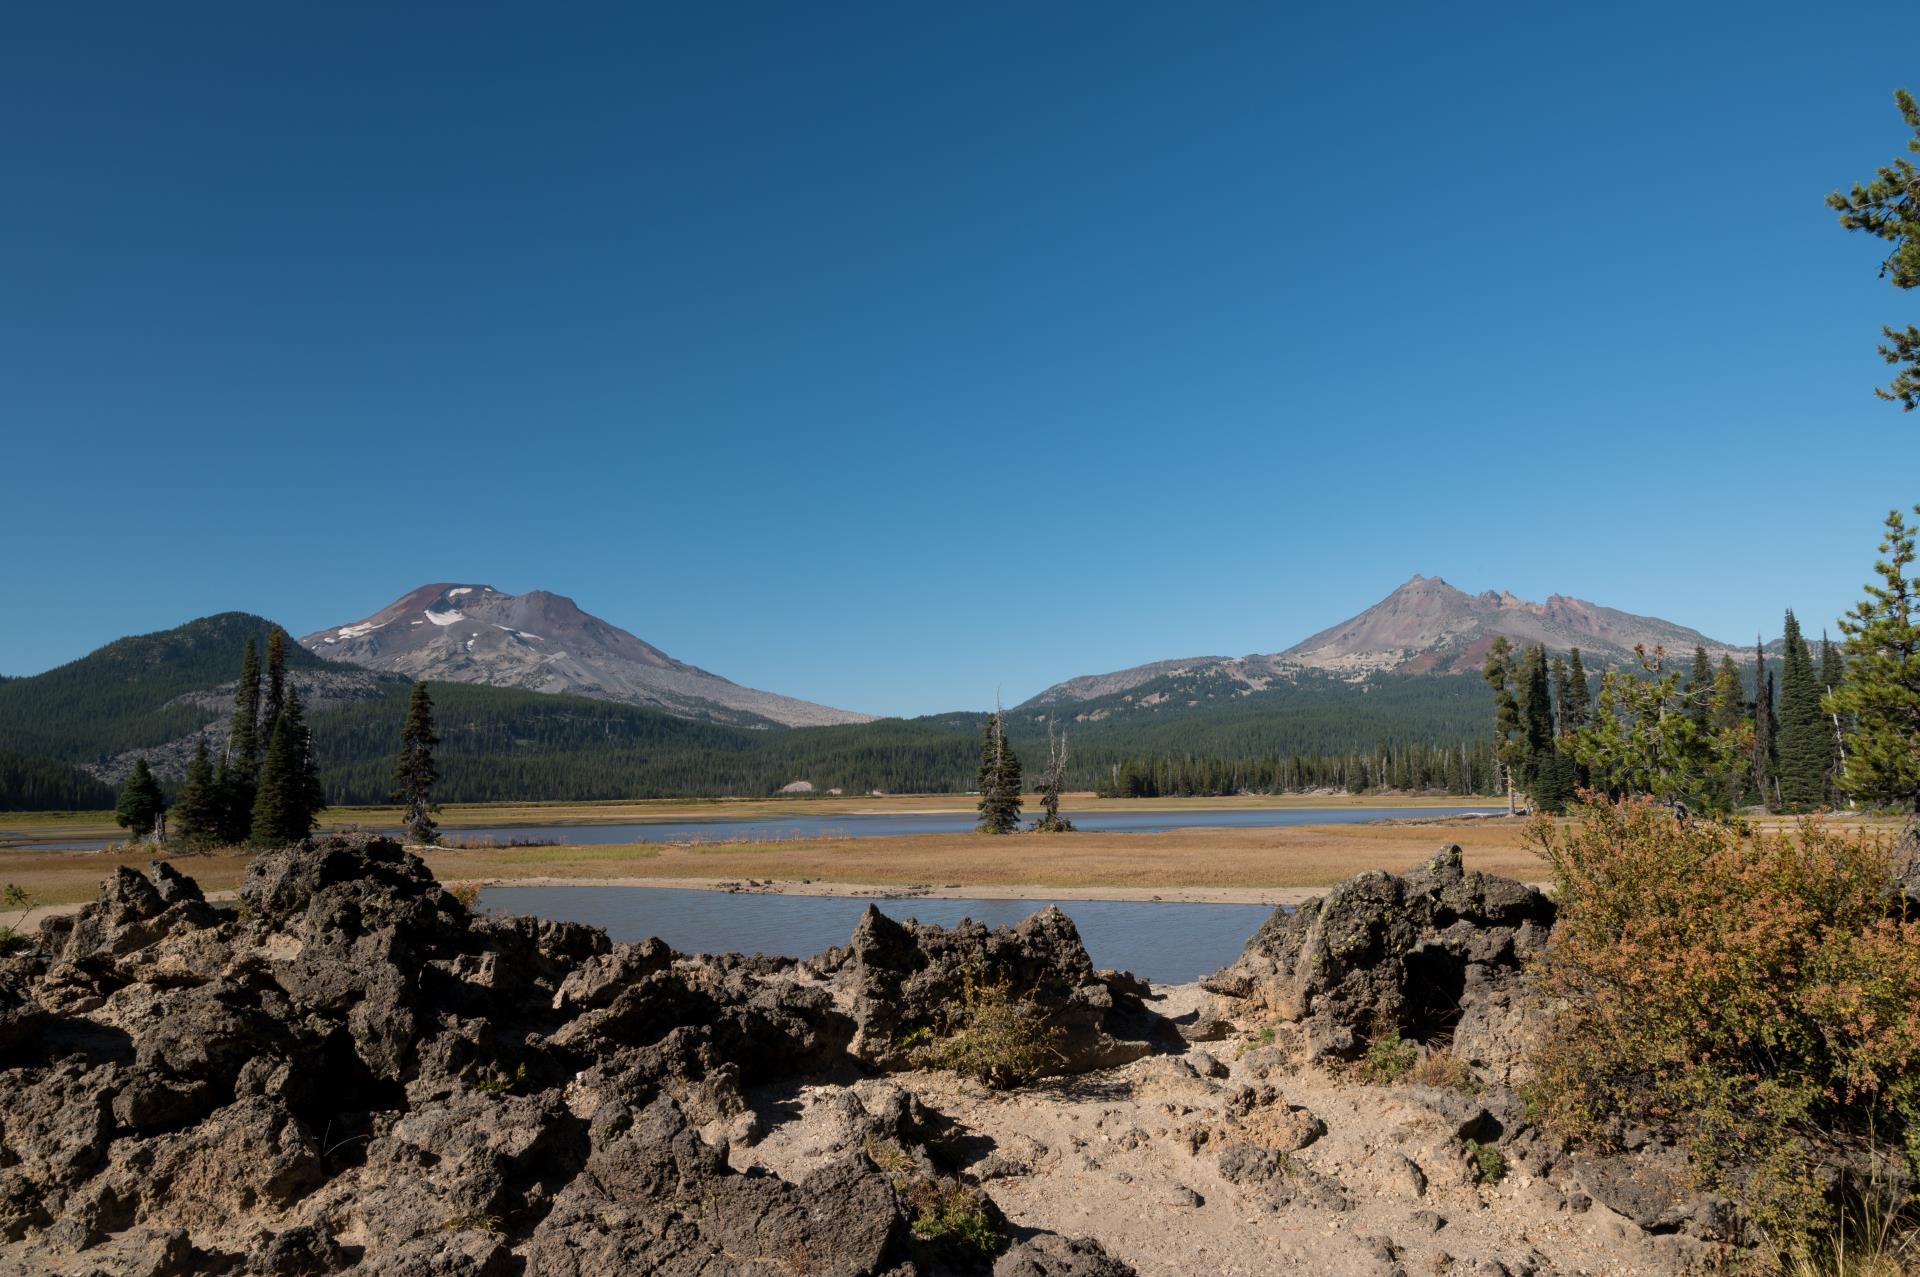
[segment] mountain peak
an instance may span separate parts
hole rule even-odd
[[[320,656],[415,678],[574,694],[647,706],[686,717],[751,726],[807,726],[868,721],[871,717],[744,687],[675,659],[628,632],[582,610],[572,599],[543,590],[508,595],[489,585],[436,582],[416,588],[364,619],[308,634],[300,644]]]

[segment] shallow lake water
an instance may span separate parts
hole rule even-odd
[[[616,941],[636,941],[654,935],[681,952],[740,952],[799,958],[846,944],[860,916],[871,903],[888,916],[950,926],[966,917],[991,926],[1013,925],[1050,903],[1045,897],[1025,900],[939,899],[878,899],[735,893],[671,888],[501,886],[484,889],[479,902],[484,911],[582,922],[601,927]],[[1270,906],[1157,902],[1055,901],[1073,920],[1095,966],[1123,969],[1155,982],[1178,983],[1194,980],[1232,962],[1255,929],[1273,912]]]

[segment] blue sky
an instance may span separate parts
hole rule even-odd
[[[1825,619],[1857,598],[1885,510],[1920,500],[1920,420],[1872,398],[1879,324],[1913,319],[1915,302],[1875,278],[1876,246],[1837,229],[1821,198],[1893,157],[1905,140],[1891,91],[1920,85],[1909,4],[1811,5],[741,5],[13,5],[0,20],[0,506],[6,513],[0,672],[34,673],[117,637],[229,608],[264,612],[299,633],[357,618],[432,579],[555,590],[671,652],[741,682],[872,712],[917,713],[1019,700],[1060,678],[1184,654],[1274,651],[1373,602],[1415,572],[1538,598],[1556,590],[1743,640],[1793,608]]]

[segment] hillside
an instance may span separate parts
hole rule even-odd
[[[1374,606],[1276,653],[1232,658],[1211,656],[1159,661],[1103,674],[1079,676],[1051,686],[1015,709],[1023,716],[1051,713],[1084,729],[1126,720],[1220,717],[1231,706],[1252,706],[1252,713],[1289,712],[1300,706],[1339,706],[1350,733],[1363,720],[1378,720],[1400,739],[1444,739],[1471,720],[1470,734],[1482,733],[1491,702],[1478,674],[1487,649],[1502,634],[1517,645],[1540,643],[1558,654],[1578,646],[1591,673],[1630,665],[1636,643],[1687,659],[1696,645],[1743,660],[1749,652],[1679,625],[1559,595],[1537,604],[1503,593],[1466,594],[1438,578],[1415,576]]]
[[[687,718],[751,727],[818,726],[869,721],[872,717],[745,687],[676,659],[626,631],[580,609],[570,598],[539,590],[513,596],[482,584],[434,583],[417,588],[364,619],[315,632],[299,642],[318,657],[415,679],[476,684],[546,693],[566,693],[648,707]]]

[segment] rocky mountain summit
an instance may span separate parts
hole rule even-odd
[[[672,657],[626,631],[581,610],[570,598],[538,590],[512,596],[482,584],[437,583],[421,586],[362,620],[308,634],[300,644],[323,658],[420,679],[473,683],[551,693],[568,693],[650,707],[685,717],[744,725],[814,726],[872,721],[872,717],[741,686]]]
[[[1632,661],[1636,644],[1685,657],[1698,644],[1716,658],[1725,652],[1744,660],[1751,652],[1709,638],[1687,627],[1557,594],[1534,603],[1505,592],[1464,593],[1440,578],[1415,575],[1378,603],[1277,653],[1237,657],[1207,656],[1158,661],[1110,673],[1076,677],[1050,687],[1019,708],[1091,702],[1154,686],[1161,697],[1176,700],[1198,688],[1205,695],[1248,696],[1313,673],[1357,680],[1376,674],[1424,675],[1429,674],[1477,675],[1493,638],[1503,636],[1518,645],[1539,643],[1560,654],[1579,646],[1589,671],[1620,666]]]
[[[171,866],[119,871],[92,906],[46,923],[36,944],[0,957],[0,1270],[28,1274],[169,1277],[192,1273],[733,1277],[839,1276],[1125,1277],[1135,1271],[1364,1274],[1427,1271],[1521,1274],[1679,1271],[1707,1214],[1686,1198],[1657,1148],[1608,1162],[1568,1150],[1531,1129],[1508,1088],[1365,1087],[1314,1063],[1353,1052],[1338,1030],[1397,1022],[1432,1036],[1518,988],[1516,958],[1551,922],[1550,906],[1520,885],[1460,872],[1456,855],[1405,879],[1371,874],[1297,914],[1279,913],[1212,986],[1163,989],[1093,966],[1065,914],[1044,910],[1016,928],[926,927],[868,912],[847,946],[808,960],[678,954],[656,940],[617,945],[589,926],[477,914],[392,841],[349,834],[258,857],[234,906],[215,905]],[[916,1045],[947,1031],[986,989],[1001,990],[1049,1025],[1040,1081],[1002,1091],[928,1065]],[[1478,1148],[1502,1148],[1515,1171],[1495,1184],[1473,1170]],[[1236,1030],[1249,1031],[1237,1049],[1202,1046]]]

